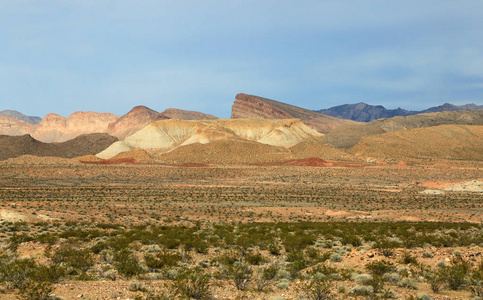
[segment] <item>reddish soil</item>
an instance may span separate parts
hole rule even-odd
[[[98,161],[80,161],[81,163],[88,164],[108,165],[128,164],[136,164],[137,162],[135,159],[131,158],[121,158],[117,159],[113,159]]]

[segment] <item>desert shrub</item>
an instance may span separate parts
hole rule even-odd
[[[269,244],[268,247],[269,252],[273,255],[278,256],[281,254],[281,247],[277,243],[273,242]]]
[[[317,237],[313,234],[306,233],[302,232],[298,232],[298,233],[292,235],[288,234],[282,236],[282,241],[286,251],[289,252],[298,252],[303,250],[309,246],[315,244],[316,238]]]
[[[431,290],[435,293],[439,293],[445,281],[444,274],[443,272],[439,271],[432,271],[425,274],[425,278],[428,283],[430,284]]]
[[[423,254],[423,258],[433,258],[434,256],[431,252],[427,251],[426,250]]]
[[[483,297],[483,261],[481,261],[478,267],[473,272],[469,278],[468,285],[473,295],[477,297]]]
[[[325,276],[329,276],[332,274],[338,273],[336,272],[338,271],[336,268],[329,266],[325,264],[320,264],[312,268],[308,273],[309,275],[314,276],[318,274],[321,274]]]
[[[426,294],[422,293],[421,294],[417,294],[416,297],[417,300],[432,300],[434,299],[430,296]]]
[[[330,260],[333,262],[341,262],[343,260],[341,256],[340,255],[336,253],[332,253],[330,256]]]
[[[214,264],[218,263],[227,266],[232,265],[236,262],[242,261],[241,260],[241,256],[239,252],[235,251],[228,251],[212,259],[211,263]]]
[[[290,284],[290,280],[288,279],[281,279],[276,285],[277,288],[283,290],[285,290],[289,288]]]
[[[349,293],[350,295],[359,296],[369,296],[373,294],[373,287],[371,286],[358,285],[358,286],[353,287]]]
[[[163,251],[165,252],[159,252],[154,254],[150,254],[150,253],[144,255],[145,263],[146,261],[146,266],[151,269],[160,269],[166,267],[170,267],[178,265],[178,264],[181,260],[181,255],[178,253],[171,253],[167,251]]]
[[[129,290],[132,291],[147,291],[146,286],[141,282],[132,282],[130,283],[129,284]]]
[[[445,278],[449,288],[452,290],[458,290],[466,283],[467,275],[469,271],[470,267],[468,263],[464,260],[460,260],[454,259],[452,265],[442,269],[442,273]]]
[[[69,266],[75,270],[80,270],[78,271],[84,272],[94,265],[94,259],[90,250],[88,249],[75,249],[71,247],[67,246],[62,246],[54,252],[51,258],[53,263],[58,264],[63,263]]]
[[[399,297],[397,293],[394,290],[390,289],[384,289],[379,293],[380,298],[385,299],[398,299]]]
[[[187,270],[179,276],[172,284],[171,289],[175,295],[179,297],[179,299],[187,299],[208,300],[212,298],[212,294],[210,288],[211,277],[207,274],[203,274],[192,270]]]
[[[399,282],[401,278],[399,274],[397,273],[386,273],[383,275],[383,279],[388,282],[393,283],[397,283]]]
[[[373,278],[374,277],[368,274],[359,274],[354,277],[354,281],[357,283],[367,285],[370,283]]]
[[[13,251],[16,251],[19,245],[25,242],[28,242],[33,240],[35,239],[27,234],[21,234],[19,235],[15,234],[10,237],[9,242],[8,248]]]
[[[358,247],[362,245],[362,241],[361,238],[355,235],[343,235],[341,238],[341,243],[344,245],[351,245],[355,247]]]
[[[228,266],[228,267],[226,271],[228,277],[232,279],[234,283],[236,288],[239,290],[245,290],[249,283],[251,283],[253,270],[250,266],[243,263],[239,263]]]
[[[299,290],[299,294],[304,295],[307,299],[312,300],[326,300],[333,299],[333,294],[331,290],[331,282],[325,278],[318,278],[315,276],[310,280],[305,282]]]
[[[379,293],[384,287],[384,281],[382,277],[383,276],[377,275],[375,276],[373,276],[372,279],[367,282],[367,285],[371,286],[373,288],[373,292],[375,293]]]
[[[30,259],[19,259],[21,260],[5,261],[0,262],[0,281],[5,282],[8,289],[16,288],[20,289],[26,284],[31,290],[37,286],[32,282],[48,282],[53,283],[58,282],[60,278],[65,275],[63,269],[58,266],[54,265],[51,266],[41,265]],[[38,286],[37,287],[38,288],[47,286],[46,285]]]
[[[415,290],[418,288],[416,280],[409,278],[405,278],[401,280],[398,285],[401,287],[402,287]]]
[[[258,291],[263,291],[265,287],[269,285],[270,281],[274,279],[277,273],[278,269],[275,265],[270,265],[264,268],[259,268],[258,273],[256,276],[255,283]]]
[[[418,263],[417,258],[409,253],[410,252],[404,251],[399,261],[402,264],[416,264]]]
[[[44,300],[51,299],[50,295],[54,290],[52,282],[46,281],[40,281],[32,279],[28,279],[19,287],[18,294],[21,300]]]
[[[119,273],[127,277],[131,277],[139,274],[143,272],[138,259],[131,251],[125,249],[114,253],[114,265]]]
[[[249,253],[244,256],[246,262],[252,265],[258,265],[262,264],[265,260],[265,258],[258,252],[256,253]]]
[[[366,265],[365,267],[371,274],[383,276],[386,273],[393,272],[397,271],[395,265],[388,261],[384,260],[377,260],[379,261],[374,261],[367,264]]]

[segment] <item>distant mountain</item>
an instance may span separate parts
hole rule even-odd
[[[0,116],[3,116],[12,118],[24,121],[25,122],[33,125],[37,124],[42,120],[40,117],[34,116],[27,116],[17,111],[13,110],[2,110],[4,111],[0,111]]]
[[[110,113],[83,112],[79,111],[73,113],[67,118],[52,113],[45,116],[39,124],[34,125],[30,134],[34,138],[45,143],[60,142],[65,142],[83,134],[100,133],[106,133],[107,131],[108,125],[118,120],[121,117]]]
[[[406,116],[426,113],[448,111],[474,111],[483,110],[483,106],[478,106],[474,104],[468,104],[459,106],[447,103],[440,106],[434,107],[421,111],[411,111],[399,108],[395,109],[387,109],[383,106],[379,105],[375,106],[360,102],[356,104],[348,104],[332,107],[328,109],[323,109],[316,111],[321,113],[339,118],[357,121],[360,122],[368,122],[382,118],[391,118],[397,116]]]
[[[0,116],[0,135],[5,135],[16,136],[20,135],[29,134],[31,131],[34,125],[31,124],[21,120],[15,118],[4,116]]]
[[[231,119],[241,118],[258,119],[287,119],[296,118],[301,120],[307,126],[321,133],[327,133],[339,126],[358,123],[353,121],[349,121],[299,107],[280,102],[257,96],[240,93],[236,95],[235,101],[232,107]]]
[[[422,111],[419,113],[443,112],[441,111],[474,111],[483,110],[483,105],[478,106],[474,104],[470,104],[460,105],[459,106],[447,103],[444,104],[436,107],[432,107],[428,109]]]
[[[28,134],[20,136],[12,136],[0,135],[0,160],[18,157],[22,155],[49,156],[68,158],[72,158],[97,153],[105,149],[118,140],[118,139],[105,133],[93,133],[95,134],[81,135],[74,139],[60,143],[44,143],[35,139]]]

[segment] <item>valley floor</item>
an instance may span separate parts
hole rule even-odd
[[[135,165],[93,165],[74,163],[38,164],[0,163],[0,235],[2,268],[13,268],[25,258],[34,258],[30,269],[37,270],[42,266],[62,269],[62,276],[54,280],[54,294],[63,299],[163,299],[161,293],[171,293],[171,299],[181,296],[179,288],[191,280],[209,274],[210,292],[218,299],[297,299],[315,287],[311,283],[329,283],[334,299],[363,297],[352,290],[357,286],[375,286],[355,280],[358,273],[380,278],[366,266],[372,262],[385,261],[392,265],[382,282],[402,299],[424,293],[436,299],[467,299],[472,295],[469,276],[456,291],[441,283],[441,293],[431,291],[429,276],[465,262],[475,275],[481,260],[483,237],[482,225],[483,219],[483,164],[478,162],[446,162],[410,165],[397,164],[350,167],[226,166],[192,167],[166,166],[153,164]],[[3,276],[2,299],[14,299],[27,278],[21,284]],[[247,266],[247,289],[238,290],[234,279],[241,266]],[[274,277],[268,278],[264,291],[256,291],[262,273],[272,267],[276,268]],[[120,265],[124,255],[124,261],[135,258],[140,267],[131,274]],[[77,266],[71,259],[77,256],[89,264]],[[369,292],[373,296],[382,292]],[[158,290],[157,296],[149,293]]]

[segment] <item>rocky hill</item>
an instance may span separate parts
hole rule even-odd
[[[316,111],[318,112],[339,118],[352,120],[362,122],[368,122],[382,118],[389,118],[397,116],[406,116],[426,113],[448,111],[474,111],[483,110],[483,106],[478,106],[474,104],[459,105],[459,106],[447,103],[439,106],[420,111],[411,111],[399,108],[395,109],[387,109],[383,106],[379,105],[375,106],[364,103],[351,104],[346,104]]]
[[[307,126],[321,133],[327,133],[341,125],[356,124],[356,122],[337,118],[316,112],[280,102],[256,96],[241,93],[236,95],[236,99],[232,107],[231,119],[241,118],[258,119],[287,119],[296,118],[301,120]]]
[[[206,119],[217,119],[217,117],[211,115],[193,111],[189,111],[172,108],[170,108],[161,113],[160,113],[145,106],[136,106],[128,113],[120,118],[115,122],[109,125],[107,132],[111,135],[115,136],[122,140],[138,131],[146,126],[150,123],[155,121],[169,119],[193,120]]]
[[[165,120],[154,122],[122,141],[116,142],[107,149],[96,156],[104,159],[113,157],[117,154],[139,148],[153,152],[160,153],[171,151],[176,148],[193,144],[209,144],[217,141],[230,142],[250,141],[272,146],[288,148],[293,146],[301,142],[320,142],[320,138],[321,134],[307,127],[299,119],[270,120],[240,119],[225,119],[221,120]]]
[[[43,118],[41,122],[33,127],[30,135],[34,138],[45,143],[62,142],[72,139],[82,134],[99,133],[106,133],[109,125],[119,119],[119,116],[109,113],[81,112],[76,112],[65,118],[56,114],[49,114]]]
[[[0,135],[0,160],[18,157],[24,155],[47,156],[70,158],[97,153],[105,149],[118,140],[117,138],[110,136],[105,133],[94,133],[96,134],[83,135],[79,136],[72,140],[61,143],[44,143],[35,139],[29,135],[15,136],[10,136]]]
[[[161,116],[159,112],[153,110],[145,106],[136,106],[130,111],[126,114],[108,126],[107,133],[113,136],[115,136],[122,140],[143,128],[153,121],[156,121],[168,118],[164,116]]]
[[[0,116],[8,117],[20,120],[33,125],[38,124],[41,120],[41,118],[36,116],[27,116],[17,111],[13,110],[2,110],[4,111],[0,111]]]
[[[14,118],[10,117],[0,116],[0,135],[5,135],[16,136],[21,135],[28,134],[31,132],[33,125],[30,124],[24,121]]]
[[[167,109],[160,114],[168,119],[193,120],[211,120],[218,119],[218,117],[209,114],[205,114],[200,112],[184,110],[173,108],[169,108]]]
[[[474,126],[462,125],[442,125],[426,128],[417,128],[371,136],[363,137],[360,142],[350,149],[349,152],[357,156],[364,157],[372,157],[380,159],[404,160],[419,159],[444,159],[467,160],[483,161],[483,126],[473,125]]]
[[[362,137],[380,134],[387,132],[392,132],[416,128],[420,128],[451,124],[468,125],[483,125],[483,111],[447,111],[414,115],[403,117],[396,117],[384,119],[379,119],[368,123],[355,125],[343,126],[337,128],[324,136],[326,142],[339,148],[349,148],[355,145],[360,141]]]

